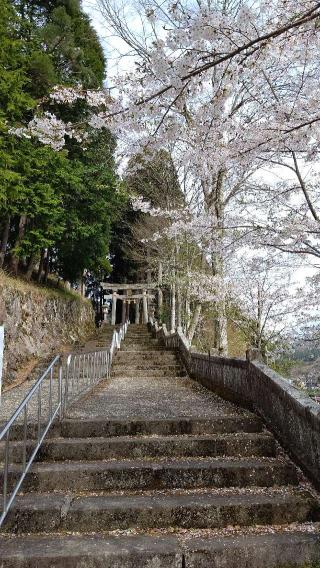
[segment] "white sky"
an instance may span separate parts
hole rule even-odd
[[[133,67],[133,59],[126,57],[119,58],[119,55],[126,53],[125,44],[118,38],[114,36],[107,30],[107,26],[95,0],[82,0],[82,6],[84,10],[89,16],[98,34],[106,56],[107,66],[107,75],[106,86],[110,87],[113,83],[113,77],[119,73],[122,73],[131,70]]]

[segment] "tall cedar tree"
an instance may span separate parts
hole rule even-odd
[[[161,149],[155,156],[137,155],[129,161],[125,178],[126,189],[130,195],[141,196],[155,208],[173,209],[183,205],[184,200],[175,166],[169,153]],[[134,211],[129,206],[125,213],[114,226],[111,248],[113,269],[112,278],[116,281],[122,282],[126,278],[132,281],[137,281],[141,278],[145,278],[145,271],[150,268],[143,258],[148,258],[148,252],[142,249],[146,248],[136,236],[136,227],[146,219],[145,213]],[[156,218],[153,218],[154,226],[150,230],[150,238],[156,230]]]
[[[85,268],[99,272],[110,269],[107,260],[110,235],[110,223],[119,208],[121,197],[117,190],[113,153],[115,142],[106,130],[92,135],[87,141],[87,151],[74,141],[67,141],[65,150],[57,152],[32,140],[16,138],[7,133],[8,124],[24,124],[32,115],[32,111],[39,99],[47,96],[54,85],[82,85],[86,88],[98,88],[102,86],[105,72],[105,61],[102,48],[88,18],[82,11],[79,0],[45,1],[16,1],[0,0],[2,18],[0,24],[0,126],[1,130],[0,153],[0,224],[1,234],[0,267],[5,263],[15,274],[22,270],[28,279],[39,262],[38,278],[42,277],[45,261],[49,269],[56,271],[64,278],[75,282],[80,278]],[[64,119],[81,119],[88,111],[82,103],[71,108],[65,107],[52,110],[60,112]],[[48,102],[48,111],[53,109]]]

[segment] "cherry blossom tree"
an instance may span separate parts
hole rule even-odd
[[[239,258],[230,283],[230,293],[233,304],[238,307],[233,318],[234,323],[239,327],[245,336],[248,343],[265,352],[268,346],[287,339],[290,331],[296,324],[304,300],[294,284],[294,269],[288,262],[284,264],[283,259],[274,254],[264,255],[260,254],[250,255],[246,254]]]
[[[248,0],[200,0],[176,2],[151,0],[137,0],[123,4],[110,0],[98,0],[107,26],[127,46],[121,56],[134,59],[135,69],[114,78],[112,97],[106,92],[86,92],[81,89],[56,89],[51,96],[53,103],[72,104],[79,98],[84,98],[93,110],[88,122],[94,128],[108,127],[116,131],[124,155],[129,156],[146,150],[151,154],[163,148],[170,150],[178,170],[187,168],[192,190],[197,190],[197,213],[186,211],[186,218],[174,220],[170,229],[172,235],[179,232],[179,225],[191,232],[200,218],[205,220],[205,232],[198,241],[204,256],[210,264],[212,277],[224,282],[226,256],[238,241],[257,246],[275,247],[288,252],[310,252],[314,249],[318,221],[313,196],[315,184],[307,185],[301,171],[301,164],[316,158],[318,152],[320,115],[315,94],[320,79],[319,46],[320,3],[313,0],[281,0],[252,2]],[[62,147],[65,136],[80,136],[84,125],[64,124],[53,115],[36,116],[26,129],[19,128],[16,133],[22,136],[36,135],[45,143],[50,143],[57,149]],[[291,201],[284,197],[277,198],[275,190],[255,181],[259,172],[268,165],[278,165],[293,170],[297,179]],[[220,298],[216,299],[215,346],[222,352],[227,353],[226,298],[222,284]],[[272,216],[267,220],[265,207],[261,219],[252,215],[252,206],[244,206],[249,194],[262,205],[264,194],[272,207]],[[297,191],[305,201],[302,210],[292,207]],[[303,217],[303,230],[299,232],[297,221]]]

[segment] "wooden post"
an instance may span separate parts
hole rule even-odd
[[[112,294],[112,310],[111,321],[111,325],[115,325],[116,323],[116,312],[117,296],[117,292],[115,289]]]
[[[143,321],[146,325],[148,322],[148,312],[147,297],[147,293],[145,289],[143,291],[143,296],[142,300],[143,304]]]

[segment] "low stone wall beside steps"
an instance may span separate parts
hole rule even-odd
[[[267,425],[275,434],[281,443],[317,486],[320,487],[320,405],[289,384],[285,379],[261,362],[234,358],[214,357],[190,350],[187,340],[181,332],[169,333],[165,326],[160,326],[155,322],[151,322],[150,327],[154,335],[170,349],[178,350],[190,376],[209,389],[234,402],[252,409],[262,417]]]

